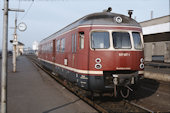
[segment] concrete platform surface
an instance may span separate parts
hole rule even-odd
[[[98,112],[85,103],[62,86],[59,84],[45,73],[42,70],[35,68],[33,64],[24,56],[20,56],[17,60],[17,72],[15,73],[12,72],[12,60],[10,57],[8,60],[8,105],[8,113],[95,113]]]
[[[145,69],[144,76],[147,78],[158,80],[163,81],[170,82],[170,64],[168,63],[154,62],[145,62]]]

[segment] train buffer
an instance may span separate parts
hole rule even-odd
[[[77,97],[71,93],[69,91],[59,84],[53,79],[48,75],[40,69],[36,68],[32,62],[25,56],[19,56],[17,59],[17,72],[15,73],[12,72],[12,59],[10,56],[8,59],[8,89],[7,87],[8,93],[7,97],[8,99],[7,105],[8,107],[8,113],[77,113],[84,112],[94,113],[98,112],[96,111],[91,107]]]

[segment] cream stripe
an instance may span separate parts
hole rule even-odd
[[[59,64],[49,61],[39,58],[38,59],[49,63],[55,65],[66,69],[69,70],[79,73],[86,74],[101,74],[99,75],[103,74],[103,71],[94,71],[82,70],[74,68],[73,68]]]
[[[118,27],[131,28],[140,28],[142,27],[130,26],[124,26],[110,25],[81,25],[79,26],[78,26],[63,33],[59,34],[57,34],[57,32],[51,35],[43,40],[42,39],[42,43],[44,43],[44,41],[51,40],[55,39],[55,38],[63,35],[67,33],[82,27]]]

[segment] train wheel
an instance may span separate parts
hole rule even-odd
[[[129,96],[130,92],[128,88],[124,87],[122,89],[121,87],[120,93],[123,98],[127,98]]]

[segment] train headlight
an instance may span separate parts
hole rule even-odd
[[[115,18],[116,22],[118,23],[122,23],[122,18],[119,16]]]
[[[95,64],[95,68],[97,69],[101,69],[102,67],[102,65],[100,64]]]
[[[139,67],[141,68],[139,69],[144,69],[144,58],[141,58],[140,61],[141,62]]]
[[[101,61],[101,59],[99,58],[97,58],[96,57],[95,62],[99,64]]]
[[[140,69],[144,69],[144,64],[142,62],[140,65]]]
[[[140,62],[143,63],[144,61],[143,57],[142,59],[141,57]]]

